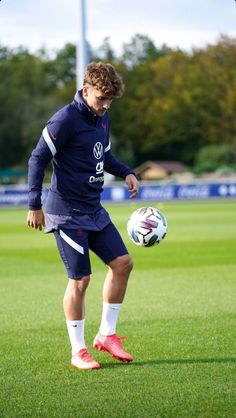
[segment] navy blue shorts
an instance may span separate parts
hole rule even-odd
[[[54,231],[54,235],[56,239],[58,248],[62,259],[68,273],[69,278],[77,280],[92,273],[89,252],[91,250],[106,264],[118,257],[129,253],[118,231],[113,223],[109,223],[105,228],[100,231],[87,231],[80,228],[76,229],[69,229],[61,226],[58,230]]]

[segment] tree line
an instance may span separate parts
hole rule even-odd
[[[213,169],[222,164],[236,168],[236,39],[223,36],[214,44],[188,52],[170,48],[166,44],[159,48],[146,36],[137,33],[123,48],[119,56],[113,51],[108,38],[104,39],[103,45],[94,52],[89,45],[90,61],[101,61],[111,62],[122,76],[125,84],[125,93],[123,97],[113,102],[111,113],[112,139],[116,155],[124,161],[134,167],[148,160],[178,160],[198,170],[205,169]],[[0,45],[0,169],[15,166],[26,167],[29,154],[37,141],[46,122],[57,109],[72,101],[76,88],[76,50],[74,44],[66,44],[63,48],[55,52],[53,56],[45,48],[31,54],[24,46],[13,49]]]

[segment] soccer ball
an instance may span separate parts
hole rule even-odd
[[[127,228],[128,235],[131,240],[135,244],[139,246],[148,247],[159,244],[165,237],[167,232],[167,222],[165,217],[159,210],[152,207],[143,207],[133,212],[128,221]]]

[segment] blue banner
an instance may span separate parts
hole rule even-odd
[[[141,201],[159,201],[182,200],[201,200],[215,198],[236,198],[236,183],[200,183],[180,185],[175,184],[141,185],[137,199]],[[28,205],[28,199],[27,186],[20,185],[22,186],[2,186],[0,189],[0,205]],[[112,202],[122,202],[129,201],[129,193],[126,186],[122,183],[114,183],[110,186],[105,186],[102,195],[102,200]],[[47,193],[46,187],[43,191],[42,199],[45,201]]]
[[[179,185],[173,184],[169,185],[165,184],[159,185],[141,185],[137,199],[144,201],[157,201],[180,200],[201,200],[213,198],[236,198],[236,183],[216,183],[212,184],[203,183],[193,184]],[[113,186],[104,188],[102,196],[103,200],[114,201],[114,202],[125,201],[129,199],[129,193],[126,187],[113,185]]]

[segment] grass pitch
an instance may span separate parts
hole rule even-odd
[[[0,377],[1,382],[0,399],[0,414],[2,418],[19,417],[76,417],[87,418],[130,417],[134,418],[153,417],[173,418],[212,417],[227,418],[236,417],[235,323],[236,293],[236,201],[225,202],[167,203],[156,205],[148,203],[113,206],[108,207],[111,217],[120,230],[133,258],[135,264],[117,329],[119,335],[128,335],[124,347],[134,355],[134,364],[121,364],[107,354],[98,352],[91,347],[100,323],[102,286],[106,268],[100,261],[92,255],[93,276],[87,294],[86,341],[91,353],[102,364],[102,369],[95,371],[80,371],[69,367],[70,349],[62,308],[62,298],[67,281],[65,271],[57,252],[54,237],[25,227],[26,209],[0,209],[0,282],[1,338]],[[168,220],[169,228],[165,241],[158,246],[151,248],[138,248],[127,239],[126,220],[133,210],[144,205],[154,205],[164,212]]]

